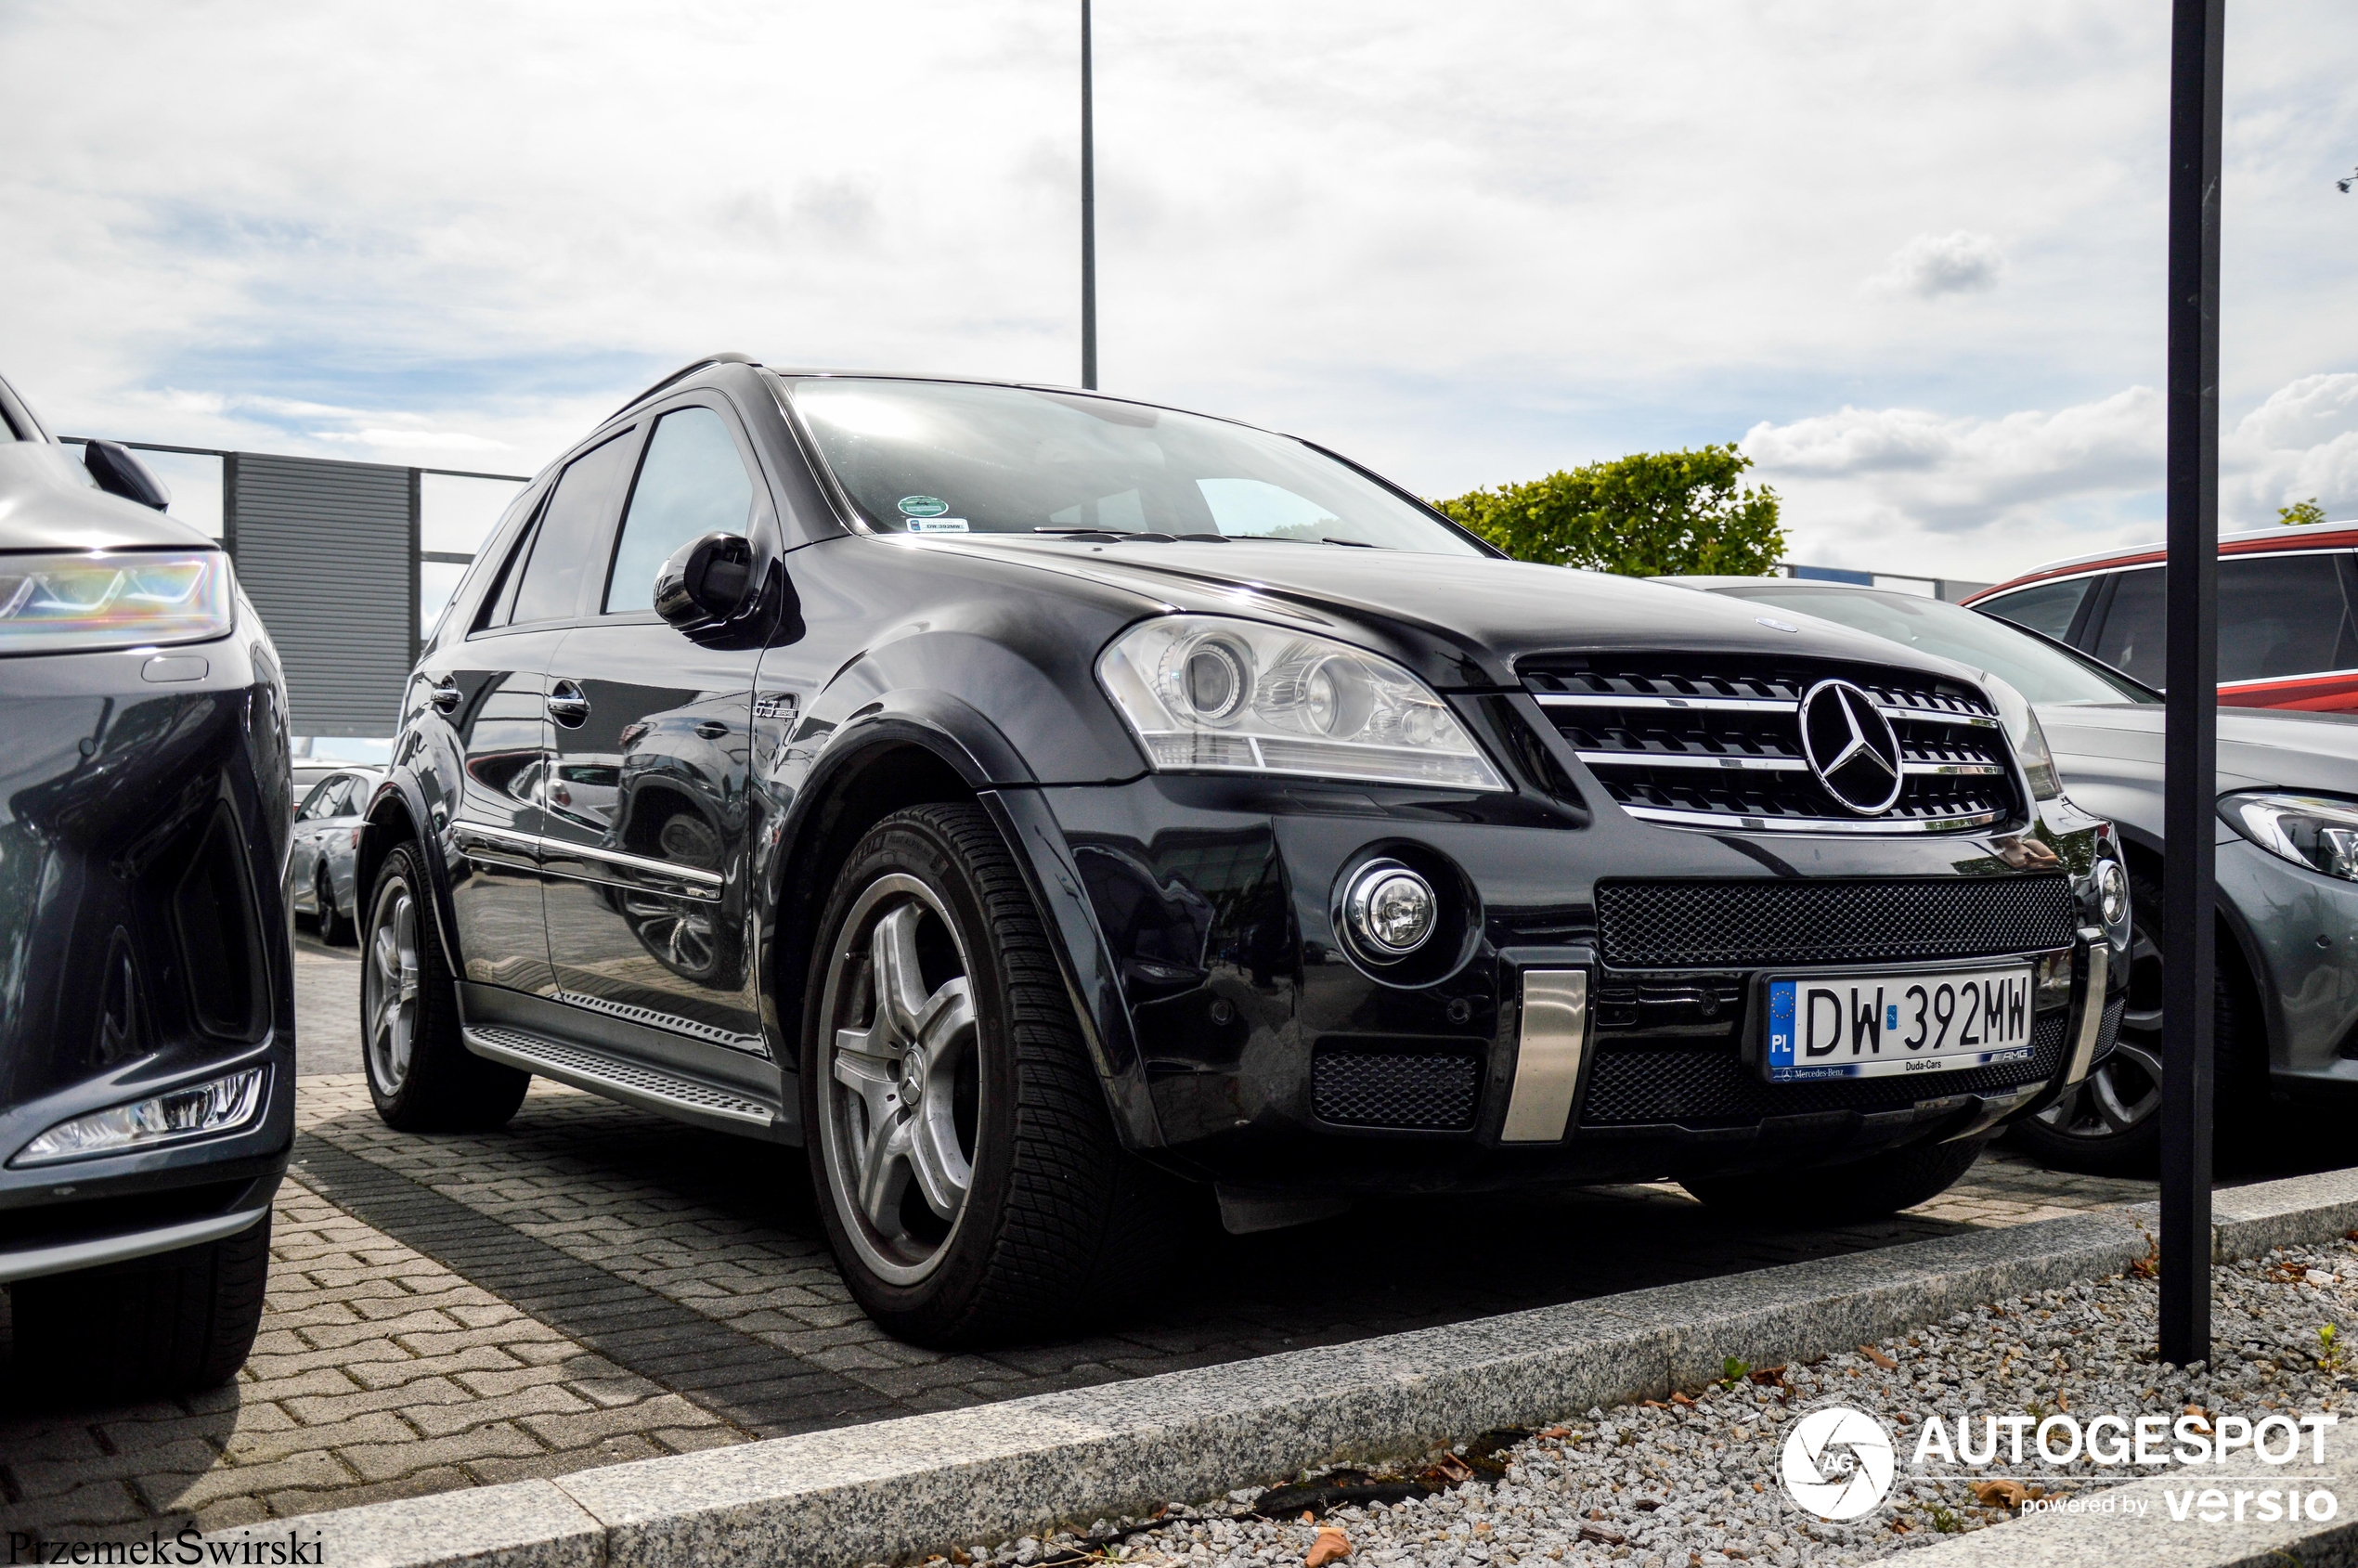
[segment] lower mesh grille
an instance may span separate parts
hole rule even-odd
[[[1437,1131],[1465,1131],[1473,1127],[1481,1063],[1472,1056],[1321,1050],[1312,1061],[1313,1110],[1320,1121],[1338,1125]]]
[[[1699,1127],[1756,1124],[1763,1117],[1845,1110],[1890,1110],[1956,1094],[2002,1092],[2051,1077],[2060,1063],[2068,1019],[2060,1012],[2036,1021],[2031,1061],[1927,1076],[1770,1084],[1727,1050],[1600,1050],[1595,1056],[1580,1122],[1587,1127],[1663,1123]]]
[[[1627,968],[1877,962],[1967,957],[2055,950],[2072,945],[2075,934],[2072,895],[2065,876],[2051,875],[1870,882],[1834,881],[1604,882],[1596,889],[1600,940],[1607,964]]]
[[[2126,1000],[2125,996],[2111,1001],[2107,1004],[2101,1022],[2098,1040],[2091,1063],[2101,1060],[2111,1053],[2117,1043]]]

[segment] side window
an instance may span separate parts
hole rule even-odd
[[[2090,653],[2151,686],[2162,687],[2166,677],[2164,644],[2164,568],[2156,566],[2120,572],[2114,577],[2117,586],[2094,645]]]
[[[1974,607],[2057,640],[2067,641],[2074,621],[2098,577],[2082,578],[2041,585],[1980,603]]]
[[[2286,677],[2358,667],[2358,622],[2353,620],[2348,556],[2338,553],[2229,556],[2219,564],[2219,680],[2231,681]]]
[[[602,606],[607,614],[652,609],[654,576],[667,559],[682,546],[709,532],[745,533],[756,493],[725,420],[711,408],[688,407],[667,414],[657,423],[643,458],[616,548]]]
[[[316,820],[330,814],[326,809],[341,781],[343,775],[331,775],[313,787],[307,795],[296,814],[296,820],[303,821]]]
[[[627,430],[572,461],[561,477],[543,513],[516,590],[510,620],[516,625],[571,618],[577,613],[585,570],[602,552],[603,537],[635,448]]]

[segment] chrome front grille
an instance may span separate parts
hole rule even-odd
[[[1532,662],[1522,670],[1526,688],[1613,799],[1634,817],[1669,824],[1757,831],[1923,833],[1980,828],[2015,817],[2023,809],[2002,725],[1985,694],[1966,684],[1882,668],[1806,660],[1746,663],[1727,656],[1561,655]],[[1799,710],[1804,695],[1824,680],[1847,680],[1863,690],[1893,729],[1902,774],[1898,800],[1880,813],[1864,817],[1846,809],[1815,775],[1802,743]]]

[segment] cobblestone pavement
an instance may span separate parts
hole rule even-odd
[[[425,1137],[393,1134],[376,1119],[357,1068],[356,959],[304,940],[297,968],[304,1065],[295,1166],[278,1200],[269,1302],[252,1359],[235,1385],[204,1396],[119,1408],[0,1408],[0,1525],[71,1536],[241,1523],[1126,1378],[2143,1199],[2150,1185],[2051,1174],[2000,1148],[1942,1199],[1892,1220],[1838,1230],[1751,1234],[1716,1220],[1673,1186],[1622,1187],[1548,1197],[1389,1204],[1297,1230],[1249,1238],[1204,1235],[1137,1284],[1136,1301],[1111,1332],[1077,1341],[952,1356],[904,1345],[879,1332],[853,1305],[828,1257],[799,1152],[718,1137],[540,1081],[503,1133]]]

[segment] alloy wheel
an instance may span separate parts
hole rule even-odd
[[[2115,1049],[2079,1086],[2065,1093],[2054,1105],[2038,1113],[2035,1119],[2058,1135],[2094,1142],[2118,1138],[2140,1128],[2157,1113],[2161,1099],[2162,1058],[2161,959],[2158,947],[2141,921],[2132,927],[2129,987]]]
[[[826,973],[816,1064],[822,1149],[832,1201],[862,1260],[879,1277],[900,1286],[922,1280],[939,1264],[967,1209],[981,1122],[979,1033],[964,944],[938,893],[915,877],[895,873],[877,877],[855,901],[839,928]]]
[[[369,1071],[381,1093],[390,1095],[398,1092],[408,1072],[418,1028],[420,1001],[419,909],[408,883],[396,878],[388,880],[379,893],[370,917],[363,975],[363,1015],[368,1030],[366,1047]]]

